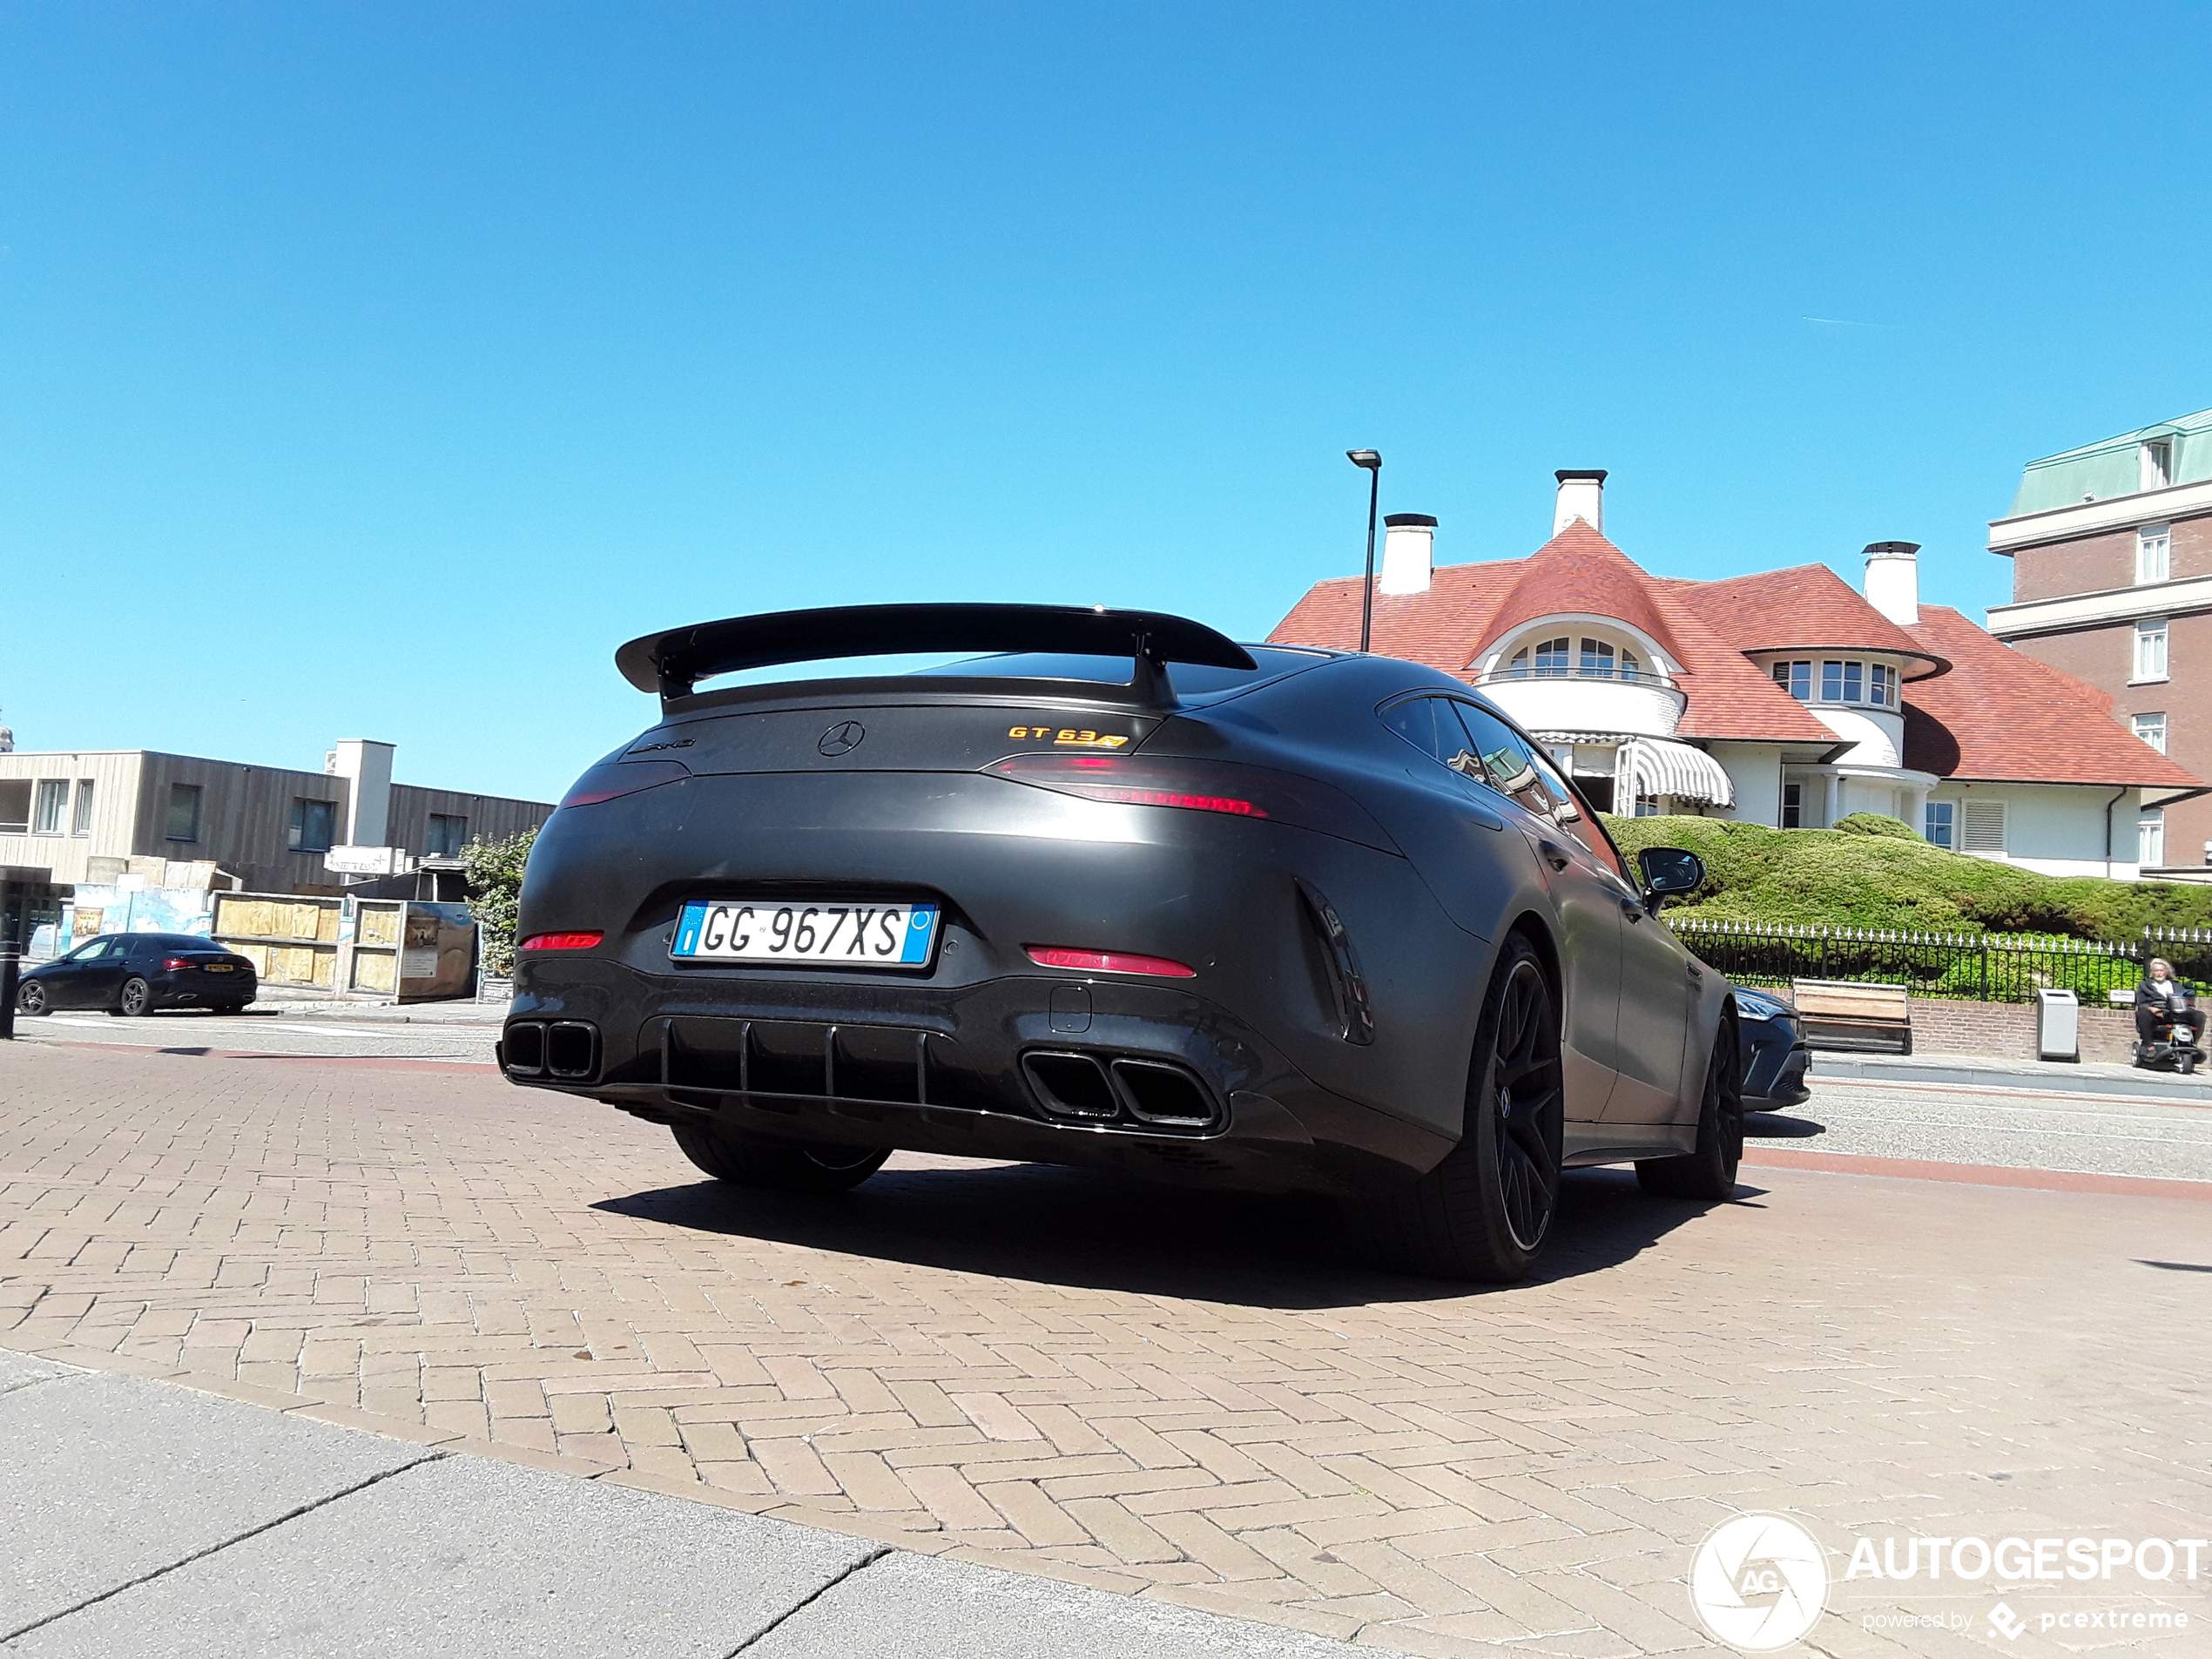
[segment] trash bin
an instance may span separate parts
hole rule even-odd
[[[2079,1062],[2079,1005],[2075,992],[2061,989],[2045,989],[2038,991],[2037,1028],[2038,1059]]]

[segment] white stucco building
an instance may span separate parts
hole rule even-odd
[[[1603,472],[1561,472],[1552,538],[1528,558],[1436,568],[1431,557],[1435,522],[1419,515],[1393,515],[1373,611],[1373,649],[1437,666],[1476,685],[1544,743],[1601,808],[1625,813],[1696,813],[1790,827],[1821,828],[1853,812],[1898,817],[1938,844],[2054,873],[2136,874],[2139,856],[2161,863],[2155,843],[2161,804],[2204,792],[2193,775],[2115,724],[2106,694],[2004,645],[1952,609],[1919,604],[1915,545],[1880,542],[1866,548],[1864,594],[1817,563],[1710,583],[1653,577],[1602,536]],[[1359,581],[1318,583],[1271,637],[1277,641],[1346,647],[1359,638]]]

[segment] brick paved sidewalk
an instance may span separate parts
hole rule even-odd
[[[1865,1531],[2199,1533],[2212,1506],[2201,1386],[2212,1355],[2201,1298],[2212,1218],[2202,1202],[1753,1170],[1742,1201],[1709,1210],[1646,1199],[1620,1174],[1577,1177],[1545,1278],[1487,1294],[1339,1264],[1301,1205],[1135,1186],[1087,1173],[903,1157],[855,1194],[825,1201],[738,1194],[701,1180],[659,1130],[608,1109],[512,1089],[484,1072],[16,1045],[0,1053],[0,1345],[202,1383],[337,1420],[521,1456],[900,1543],[1421,1654],[1514,1649],[1581,1656],[1705,1649],[1682,1588],[1690,1545],[1737,1508],[1799,1510],[1837,1547]],[[1950,1636],[1862,1631],[1853,1608],[1899,1607],[1840,1584],[1820,1644],[1834,1652],[1963,1652]],[[2172,1586],[2168,1599],[2212,1617],[2200,1587]]]

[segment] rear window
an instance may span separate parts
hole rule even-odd
[[[1129,685],[1133,676],[1131,658],[1049,653],[1008,653],[928,666],[914,671],[920,677],[973,677],[1073,680],[1112,685]],[[1168,675],[1178,697],[1186,701],[1239,692],[1327,660],[1328,653],[1260,646],[1246,648],[1258,665],[1252,671],[1179,663],[1169,664]]]

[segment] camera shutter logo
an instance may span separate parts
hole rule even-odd
[[[1791,1644],[1809,1632],[1824,1610],[1829,1583],[1825,1554],[1817,1541],[1800,1523],[1778,1514],[1749,1512],[1716,1526],[1697,1547],[1691,1566],[1689,1589],[1692,1606],[1709,1633],[1723,1642],[1747,1652],[1767,1652]]]

